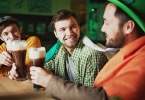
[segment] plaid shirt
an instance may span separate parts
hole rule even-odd
[[[93,86],[94,81],[96,76],[98,73],[106,63],[108,61],[104,53],[100,52],[88,47],[81,42],[80,41],[74,50],[72,56],[71,54],[71,58],[74,64],[74,81],[77,83],[79,83],[85,86]],[[49,61],[45,63],[45,68],[54,72],[54,74],[65,79],[69,80],[68,61],[68,53],[64,47],[63,44],[59,49],[57,54],[56,54],[54,58]]]

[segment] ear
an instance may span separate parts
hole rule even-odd
[[[135,22],[131,20],[130,20],[126,22],[123,29],[125,34],[129,34],[132,33],[133,29],[134,31],[135,26]]]
[[[56,37],[57,38],[58,38],[57,33],[54,29],[54,33]]]

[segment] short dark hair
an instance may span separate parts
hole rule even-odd
[[[144,32],[134,20],[126,13],[120,8],[116,6],[116,10],[114,15],[121,20],[120,21],[119,27],[121,27],[122,28],[125,23],[130,20],[133,20],[135,22],[135,26],[137,31],[139,35],[144,35]]]
[[[8,20],[10,21],[5,21],[1,23],[0,24],[0,36],[2,32],[7,26],[14,24],[20,29],[20,26],[18,22],[13,20]]]
[[[52,28],[55,30],[55,25],[54,27],[55,22],[66,19],[72,17],[70,16],[74,17],[74,18],[77,22],[79,26],[79,22],[77,17],[76,14],[68,10],[64,9],[59,11],[53,16],[51,23]]]

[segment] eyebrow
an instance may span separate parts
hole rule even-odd
[[[62,27],[60,28],[58,29],[60,30],[65,29],[67,27]]]
[[[79,25],[77,23],[73,23],[72,25]]]
[[[19,29],[15,27],[11,29],[13,30],[11,31],[15,30],[19,30]],[[9,33],[7,32],[3,32],[2,34]]]
[[[18,29],[19,30],[17,27],[13,27],[15,28],[12,28],[12,30]]]

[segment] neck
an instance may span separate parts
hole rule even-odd
[[[124,43],[122,47],[123,47],[137,39],[143,36],[144,35],[140,35],[136,32],[132,32],[131,34],[127,34],[125,37],[125,39]]]
[[[65,47],[69,54],[72,55],[72,54],[74,50],[74,48],[71,48]]]

